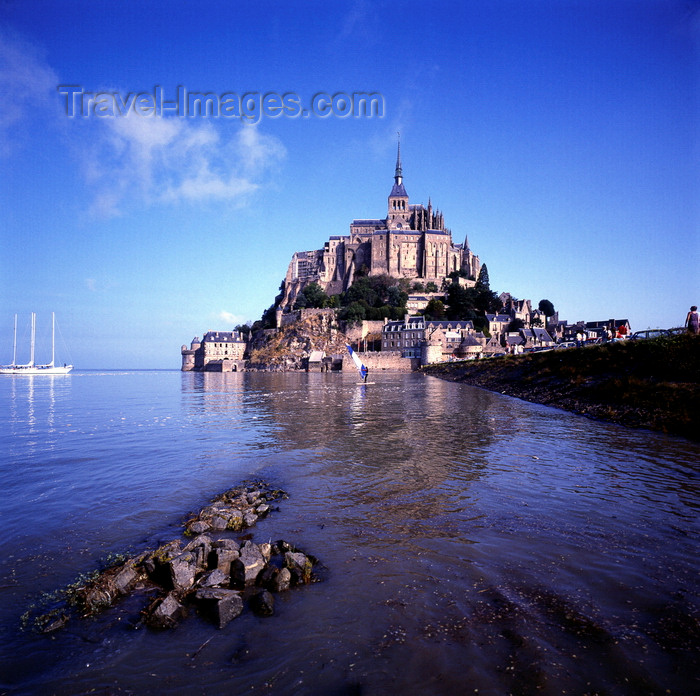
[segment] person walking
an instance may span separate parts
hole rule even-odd
[[[697,335],[700,331],[699,317],[697,311],[697,306],[691,306],[686,318],[685,325],[686,328],[689,333]]]

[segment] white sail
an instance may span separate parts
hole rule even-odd
[[[349,344],[345,344],[353,361],[357,367],[361,377],[364,379],[369,371],[357,355]]]

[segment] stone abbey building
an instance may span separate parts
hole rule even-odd
[[[464,244],[454,244],[450,230],[445,227],[443,213],[433,209],[430,200],[427,207],[422,204],[411,204],[403,182],[400,146],[399,142],[393,186],[389,195],[386,217],[381,219],[355,219],[350,225],[350,234],[345,236],[331,236],[320,250],[295,252],[289,265],[283,286],[279,308],[291,307],[298,293],[309,283],[317,282],[328,295],[339,294],[351,286],[358,270],[364,266],[372,277],[385,274],[397,278],[407,278],[422,282],[435,282],[440,287],[443,280],[452,272],[464,269],[469,277],[477,279],[480,268],[479,258],[471,252],[466,238]]]

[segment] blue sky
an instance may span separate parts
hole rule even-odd
[[[35,311],[44,337],[55,310],[68,357],[79,368],[179,368],[179,347],[203,332],[257,319],[273,301],[293,251],[320,248],[330,235],[347,234],[352,218],[383,217],[393,179],[397,131],[401,132],[404,181],[411,202],[437,205],[458,242],[465,238],[488,267],[492,289],[536,302],[546,297],[568,321],[629,318],[633,329],[682,325],[689,304],[699,304],[700,148],[698,139],[700,78],[700,3],[696,0],[506,0],[451,2],[123,2],[7,0],[0,8],[0,363],[12,359],[12,318],[19,313],[19,338],[26,339],[29,313]],[[179,85],[190,92],[296,95],[305,109],[317,93],[380,93],[384,103],[383,117],[264,115],[252,124],[234,116],[126,114],[78,110],[70,117],[60,84],[85,93],[115,94],[127,105],[130,94],[151,93],[160,85],[166,100],[174,100]]]

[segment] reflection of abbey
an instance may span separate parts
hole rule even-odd
[[[442,213],[433,209],[430,200],[427,207],[422,204],[411,204],[403,182],[399,145],[393,186],[389,195],[387,215],[382,219],[355,219],[350,225],[350,234],[346,236],[331,236],[322,250],[295,252],[285,278],[281,307],[292,306],[298,293],[309,283],[317,282],[329,296],[340,293],[352,285],[357,271],[364,266],[372,276],[385,274],[397,278],[407,278],[419,281],[435,281],[439,288],[450,272],[464,270],[470,278],[477,279],[480,267],[479,259],[470,250],[466,238],[464,244],[453,244],[451,231],[445,227]]]

